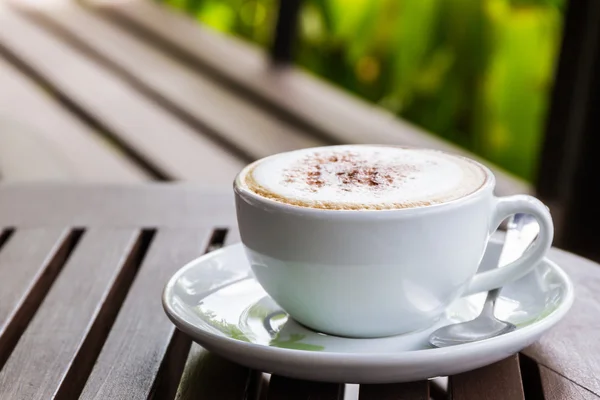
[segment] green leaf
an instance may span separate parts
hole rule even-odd
[[[302,343],[301,340],[305,338],[306,335],[300,334],[291,334],[289,339],[284,341],[280,339],[278,334],[269,344],[270,346],[275,347],[291,349],[299,350],[312,351],[320,351],[324,350],[324,346],[310,344],[306,343]]]

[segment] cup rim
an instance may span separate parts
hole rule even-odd
[[[475,164],[483,170],[486,176],[485,181],[474,191],[462,197],[444,202],[407,208],[373,209],[332,209],[316,208],[285,203],[259,195],[243,184],[242,179],[254,166],[270,158],[294,151],[282,152],[259,159],[245,166],[236,176],[233,183],[233,187],[236,197],[241,197],[246,202],[255,205],[259,204],[266,208],[273,209],[281,212],[319,216],[327,215],[348,216],[387,216],[391,214],[400,215],[407,215],[432,211],[440,211],[447,208],[453,208],[476,200],[484,193],[495,188],[496,181],[495,176],[488,167],[477,161],[465,156],[447,151],[424,147],[377,144],[349,144],[345,145],[337,145],[313,147],[312,149],[353,146],[370,146],[393,147],[417,150],[433,151],[456,157]]]

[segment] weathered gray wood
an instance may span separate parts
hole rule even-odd
[[[207,399],[239,400],[247,398],[252,387],[260,390],[262,377],[248,369],[211,353],[196,343],[192,343],[185,365],[183,374],[176,395],[176,400]],[[214,249],[239,242],[239,232],[235,226],[229,229],[225,238],[225,243],[212,244]],[[258,380],[260,382],[252,382]]]
[[[242,400],[252,396],[247,391],[254,386],[250,382],[258,377],[247,368],[243,367],[209,352],[197,344],[193,343],[190,351],[176,396],[176,400],[199,400],[203,399],[210,400],[214,399],[233,400]]]
[[[299,380],[273,375],[269,383],[267,399],[270,400],[342,400],[344,395],[344,384],[315,382]]]
[[[359,394],[359,400],[429,400],[429,383],[426,381],[421,381],[415,382],[397,384],[365,385],[360,385]]]
[[[72,225],[117,226],[179,226],[193,228],[206,225],[225,227],[234,222],[234,211],[230,190],[220,194],[208,194],[202,190],[184,185],[151,185],[147,187],[127,188],[120,186],[92,186],[88,187],[58,186],[7,185],[0,187],[0,226],[24,225],[35,226],[35,219],[39,217],[40,225],[59,227]],[[594,263],[558,250],[552,250],[549,256],[568,272],[575,283],[576,301],[571,311],[564,321],[552,329],[535,345],[526,350],[527,354],[541,364],[541,372],[546,368],[566,377],[570,381],[594,393],[597,389],[597,375],[600,353],[593,339],[600,328],[595,317],[599,312],[596,293],[600,290],[600,268]],[[8,240],[0,251],[0,255],[9,248],[15,236]],[[30,330],[37,319],[42,318],[38,312],[26,332]],[[181,243],[172,245],[173,252],[180,248]],[[138,360],[131,363],[142,365],[147,359]],[[45,353],[41,353],[40,360],[46,362]],[[65,273],[64,268],[56,283],[62,279]],[[228,236],[229,240],[234,241],[236,236]],[[55,292],[56,284],[49,293]],[[69,211],[73,212],[74,216],[69,217]],[[568,387],[561,389],[567,393]],[[179,362],[186,360],[184,355]],[[164,317],[162,311],[157,313]],[[48,302],[49,296],[42,306]]]
[[[65,181],[72,180],[74,174],[73,169],[68,167],[68,163],[62,152],[58,151],[33,129],[27,125],[12,120],[0,119],[0,181],[4,182],[59,181]]]
[[[0,57],[0,170],[2,182],[19,181],[50,181],[48,180],[99,182],[137,182],[149,179],[148,174],[106,143],[97,133],[70,113],[46,92],[14,67]]]
[[[567,379],[546,367],[540,365],[540,374],[543,391],[544,400],[596,400],[600,397],[577,384]]]
[[[137,231],[132,229],[89,229],[84,235],[63,269],[0,373],[0,399],[25,399],[29,400],[54,398],[63,399],[74,398],[83,383],[107,332],[110,328],[111,319],[119,306],[113,302],[121,295],[122,287],[135,273],[133,258],[136,246]]]
[[[0,250],[0,283],[10,282],[10,285],[4,284],[0,290],[0,369],[5,361],[36,310],[54,279],[59,272],[70,249],[70,235],[68,230],[57,228],[35,228],[16,231]]]
[[[556,326],[542,337],[538,342],[526,349],[524,353],[538,363],[566,377],[577,384],[600,396],[600,342],[592,338],[597,338],[600,331],[600,300],[598,296],[600,292],[600,268],[597,264],[583,258],[555,249],[550,254],[550,258],[558,263],[569,275],[574,282],[575,292],[575,301],[568,315]]]
[[[154,2],[139,0],[124,2],[116,2],[108,0],[87,0],[97,6],[109,9],[136,25],[161,38],[193,57],[201,64],[207,66],[241,86],[250,90],[286,114],[301,120],[339,143],[376,143],[434,148],[467,155],[473,158],[477,157],[452,144],[406,122],[387,112],[345,92],[296,68],[274,68],[265,52],[239,40],[217,34],[203,27],[194,20],[180,13],[176,13]],[[504,195],[531,191],[529,185],[500,169],[492,166],[498,180],[497,193]]]
[[[158,105],[134,90],[126,80],[109,71],[81,52],[67,45],[0,2],[0,44],[7,48],[46,80],[57,90],[94,118],[167,177],[194,181],[226,187],[230,187],[232,179],[242,166],[242,162],[222,148],[166,111]]]
[[[117,185],[48,185],[15,184],[11,185],[0,185],[0,226],[34,227],[45,226],[68,226],[161,227],[197,227],[201,224],[228,227],[235,222],[235,210],[232,190],[213,191],[194,185],[172,184],[154,184],[132,187]]]
[[[70,37],[90,50],[113,63],[130,79],[193,118],[200,124],[204,125],[252,158],[259,158],[276,153],[301,148],[326,144],[311,137],[288,123],[282,121],[211,79],[200,74],[152,46],[137,38],[115,24],[110,23],[72,2],[66,2],[48,7],[40,4],[18,2],[19,7],[32,12],[41,19],[66,31]]]
[[[169,347],[174,339],[175,328],[165,315],[161,305],[161,292],[167,279],[186,263],[203,252],[211,236],[212,228],[189,230],[167,229],[159,230],[138,273],[84,388],[80,399],[110,399],[147,399],[154,387],[161,395],[156,398],[169,398],[164,393],[174,393],[180,376],[173,382],[174,377],[164,377],[162,382],[156,382],[162,362],[168,357],[173,356],[170,367],[163,370],[166,375],[170,369],[180,370],[185,360],[185,354],[168,354]],[[186,345],[175,351],[187,350]],[[178,340],[186,340],[189,347],[189,339],[183,337]],[[196,225],[201,226],[203,221],[198,221]]]
[[[450,388],[453,400],[501,400],[508,399],[515,400],[524,399],[524,394],[519,365],[518,355],[513,355],[504,360],[488,366],[472,371],[450,377]]]

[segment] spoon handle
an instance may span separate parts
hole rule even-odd
[[[504,245],[499,261],[499,267],[502,267],[519,258],[533,242],[539,232],[540,228],[537,222],[533,216],[529,214],[518,213],[511,217],[508,224]]]
[[[487,296],[485,300],[481,315],[492,317],[494,316],[494,310],[496,301],[499,296],[501,288],[497,288],[499,289],[494,289],[488,292]]]
[[[534,241],[539,232],[539,226],[534,217],[528,214],[518,213],[510,218],[504,244],[499,261],[499,267],[506,265],[520,257]],[[482,314],[493,316],[494,306],[502,288],[498,288],[488,292],[482,312]]]

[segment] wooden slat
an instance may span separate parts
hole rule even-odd
[[[339,400],[343,399],[344,393],[344,384],[314,382],[294,379],[273,375],[269,383],[267,399],[270,400]]]
[[[56,228],[36,228],[17,230],[0,250],[0,282],[10,282],[10,285],[4,285],[0,291],[0,369],[42,300],[48,289],[61,268],[70,248],[70,235],[68,230]]]
[[[0,111],[0,158],[0,181],[5,182],[40,181],[67,181],[73,179],[74,169],[70,168],[62,152],[58,151],[33,129],[27,125],[11,120],[4,119],[5,114]],[[0,64],[0,77],[2,74],[2,68]],[[0,97],[1,102],[4,97]]]
[[[261,373],[258,377],[258,384],[257,384],[259,392],[257,397],[257,400],[267,400],[268,398],[269,386],[270,382],[271,374],[265,373]]]
[[[198,123],[205,126],[252,158],[259,158],[276,153],[301,148],[324,145],[322,141],[309,137],[302,131],[278,119],[207,77],[203,76],[141,40],[131,35],[125,30],[100,18],[84,9],[79,5],[70,1],[55,2],[49,7],[39,3],[20,3],[21,8],[33,11],[37,16],[62,30],[72,39],[117,67],[123,74],[159,98],[165,99],[172,105],[193,118]]]
[[[0,2],[0,45],[4,46],[44,79],[55,89],[70,100],[121,140],[168,178],[182,179],[228,187],[243,163],[216,144],[188,126],[153,102],[135,91],[126,80],[110,72],[79,51],[65,44]]]
[[[477,157],[452,144],[400,119],[379,107],[374,106],[296,68],[274,68],[265,52],[233,38],[220,35],[203,27],[192,18],[170,10],[155,2],[140,0],[117,2],[110,0],[87,0],[100,7],[109,9],[147,32],[168,42],[172,46],[195,58],[198,62],[253,93],[287,115],[300,120],[339,143],[373,143],[416,146],[434,148],[464,154],[473,158]],[[498,179],[496,192],[503,195],[531,191],[529,185],[497,167],[491,166]]]
[[[93,363],[118,307],[113,301],[121,295],[122,287],[135,273],[132,256],[135,252],[137,232],[131,229],[91,229],[85,233],[23,335],[0,373],[0,399],[70,399],[75,397]]]
[[[197,343],[192,343],[185,365],[183,374],[176,395],[176,400],[207,399],[239,400],[248,398],[248,390],[257,386],[260,382],[255,381],[261,378],[257,373],[253,373],[250,369],[243,367],[209,352]],[[211,247],[215,248],[239,242],[239,230],[234,226],[228,230],[225,239],[225,243],[216,243]]]
[[[205,221],[221,221],[232,217],[234,209],[229,197],[206,195],[203,191],[188,187],[170,186],[154,186],[139,188],[108,187],[104,186],[90,188],[82,187],[60,186],[52,188],[15,185],[0,186],[0,226],[10,226],[17,222],[33,224],[38,216],[42,225],[58,224],[63,219],[85,224],[116,226],[123,224],[133,226],[171,223],[182,226],[197,227]],[[552,250],[550,254],[567,272],[575,282],[577,297],[575,305],[564,321],[552,329],[535,345],[525,351],[541,364],[540,369],[548,368],[558,373],[574,384],[589,389],[590,394],[594,392],[597,378],[599,351],[593,340],[598,330],[594,316],[599,314],[595,294],[600,290],[597,264],[557,250]],[[21,349],[17,351],[22,356],[34,354],[41,374],[54,357],[59,365],[63,357],[45,349],[40,352],[36,349],[42,346],[42,336],[34,347],[26,352]],[[49,315],[45,316],[41,309],[48,310],[47,304],[58,284],[64,277],[73,261],[72,257],[33,320],[18,347],[22,348],[22,340],[32,343],[30,331],[38,319],[54,319]],[[111,256],[101,254],[86,269],[89,273],[106,266],[105,260]],[[9,239],[0,250],[0,255],[9,248],[15,236]],[[3,395],[5,381],[0,379],[0,398],[12,398]],[[76,281],[88,293],[85,285],[90,285],[89,279]],[[143,366],[147,359],[143,358],[130,362]],[[79,308],[70,303],[69,311],[79,313]],[[56,346],[55,337],[51,334],[49,346]],[[171,247],[174,252],[182,245],[179,241]],[[69,217],[68,210],[73,210],[75,216]],[[32,389],[27,386],[25,394],[29,394]],[[50,375],[57,373],[53,366]],[[51,214],[60,214],[56,220]],[[67,347],[72,348],[73,343],[66,343]],[[7,373],[6,367],[0,376]],[[561,388],[565,393],[569,393],[567,389]],[[9,388],[17,383],[9,383]],[[226,226],[219,222],[217,226]],[[30,368],[25,376],[31,373]]]
[[[572,308],[563,320],[544,335],[538,342],[526,349],[524,353],[538,363],[566,377],[577,384],[600,396],[600,376],[597,371],[600,371],[600,341],[589,339],[597,337],[600,330],[600,300],[598,296],[600,292],[600,275],[598,265],[585,259],[560,250],[553,250],[551,254],[551,259],[556,261],[569,275],[573,281],[575,289],[575,298]]]
[[[210,191],[194,185],[168,185],[154,184],[132,187],[114,185],[48,185],[14,184],[12,185],[0,185],[0,226],[32,227],[47,226],[98,226],[131,227],[147,226],[158,227],[166,226],[196,228],[200,222],[226,228],[235,222],[235,210],[232,190]]]
[[[501,400],[508,399],[515,400],[524,399],[523,385],[522,384],[519,364],[518,355],[513,355],[504,360],[488,366],[469,372],[450,377],[450,388],[453,400]]]
[[[253,397],[247,391],[253,387],[252,380],[258,377],[247,368],[243,367],[209,352],[197,344],[193,343],[187,360],[182,378],[176,396],[176,400],[209,400],[213,399],[226,400],[241,400]]]
[[[543,391],[544,400],[596,400],[600,398],[600,396],[595,394],[575,383],[567,379],[548,368],[540,365],[540,374]]]
[[[185,360],[185,354],[168,354],[169,347],[174,339],[175,328],[165,315],[161,305],[161,292],[167,279],[186,263],[203,252],[211,235],[211,228],[191,230],[159,230],[140,269],[98,358],[80,398],[85,399],[126,399],[131,400],[148,398],[154,387],[158,392],[155,398],[168,398],[165,392],[174,393],[180,376],[164,378],[162,382],[156,382],[162,364],[166,358],[172,356],[170,369],[180,370]],[[187,350],[189,346],[189,339],[179,338],[186,341],[188,347],[183,346],[175,351]],[[197,226],[201,225],[202,221],[197,221]],[[170,372],[167,367],[165,373]]]
[[[363,385],[360,385],[359,394],[359,400],[429,400],[429,383],[426,381],[422,381],[418,382],[414,382],[398,384]]]
[[[102,140],[99,135],[73,115],[12,65],[0,58],[0,149],[0,170],[3,182],[18,181],[62,180],[96,182],[136,182],[150,179],[148,174]]]

